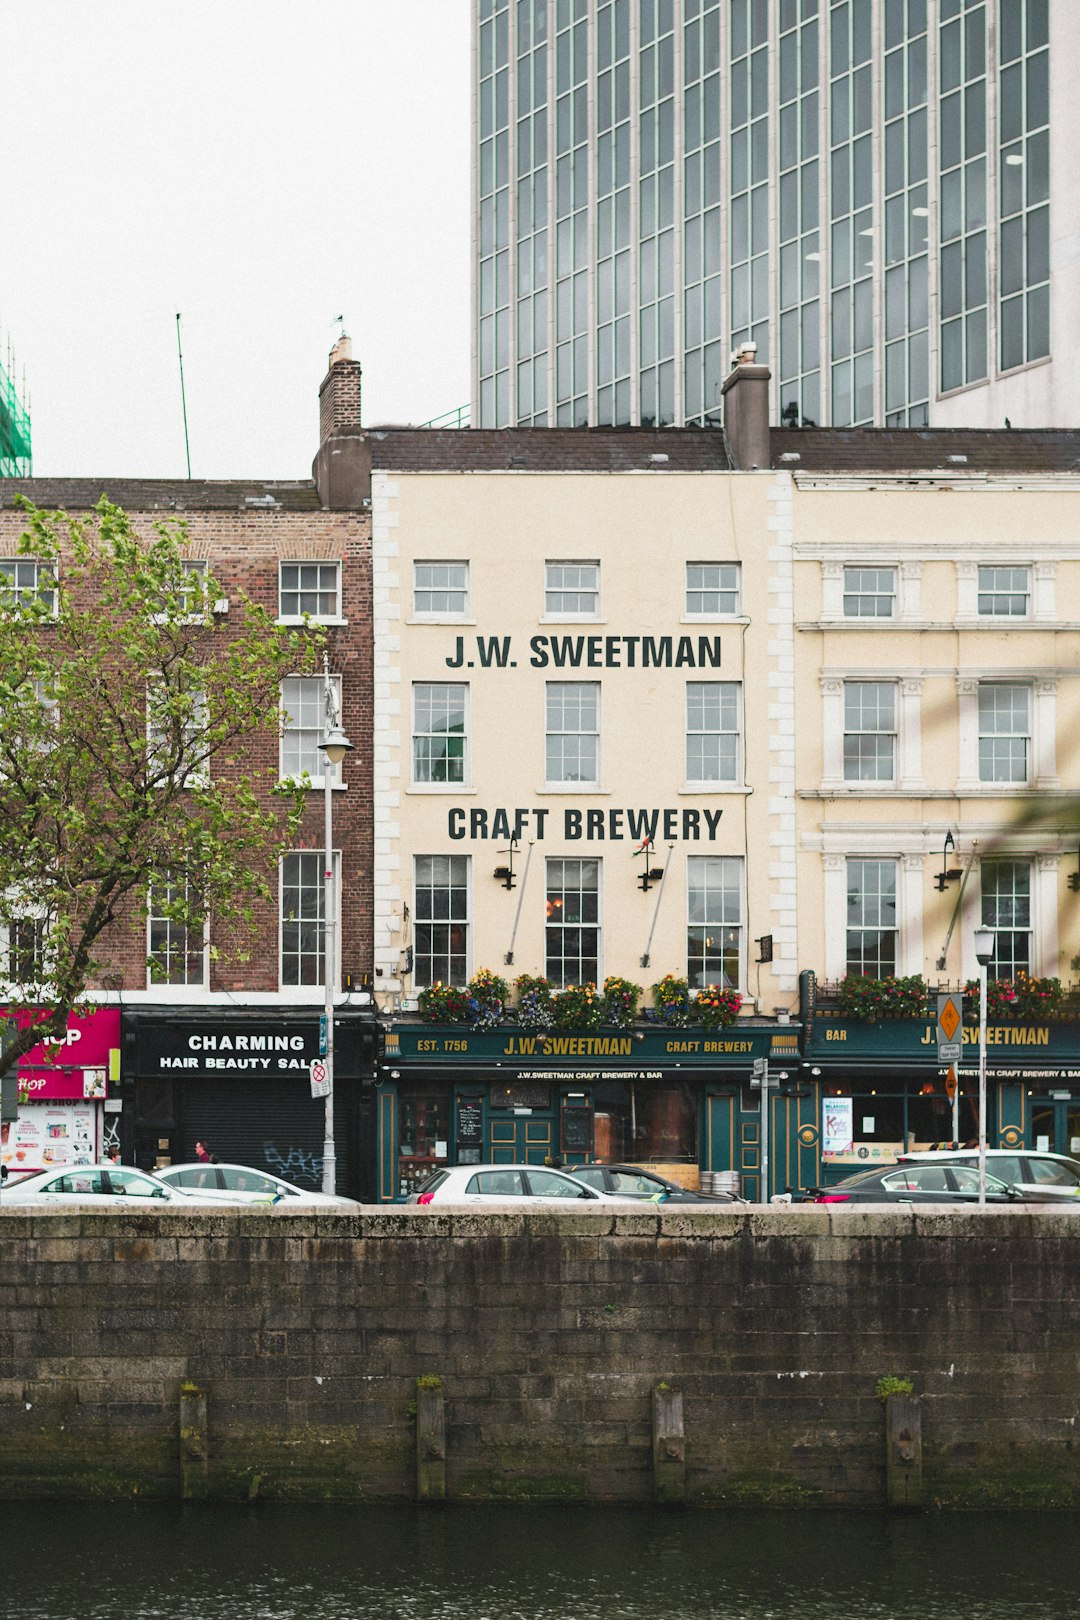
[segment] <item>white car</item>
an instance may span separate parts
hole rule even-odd
[[[355,1200],[298,1187],[265,1171],[235,1164],[195,1162],[162,1167],[155,1176],[185,1197],[199,1200],[236,1203],[265,1203],[274,1199],[276,1208],[302,1208],[314,1206],[345,1211],[360,1207]]]
[[[522,1165],[477,1164],[441,1169],[428,1178],[407,1200],[408,1204],[427,1205],[433,1204],[486,1205],[502,1199],[523,1205],[547,1207],[557,1200],[596,1205],[602,1204],[641,1208],[641,1199],[598,1191],[560,1170],[544,1166]]]
[[[14,1184],[0,1191],[0,1209],[10,1206],[62,1207],[72,1205],[90,1205],[102,1208],[146,1208],[167,1205],[171,1208],[194,1208],[193,1202],[155,1176],[136,1169],[110,1163],[102,1165],[69,1166],[24,1177]],[[215,1200],[218,1205],[230,1201],[220,1194]]]

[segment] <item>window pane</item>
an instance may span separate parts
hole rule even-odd
[[[738,780],[738,683],[690,682],[687,688],[686,777],[689,782],[733,782]]]
[[[566,562],[552,561],[545,564],[545,614],[597,615],[599,609],[599,562]]]
[[[464,984],[468,977],[468,858],[464,856],[417,856],[415,862],[414,915],[415,925],[414,982],[419,989],[437,983]]]
[[[845,723],[844,740],[844,780],[892,781],[895,767],[895,684],[890,682],[844,682]]]
[[[282,861],[281,894],[282,926],[282,982],[284,986],[322,984],[324,971],[324,857],[322,851],[286,855]]]
[[[878,617],[892,618],[894,611],[896,584],[895,570],[891,568],[860,567],[844,567],[844,600],[843,611],[845,616]]]
[[[896,971],[896,862],[891,860],[848,860],[847,868],[847,974],[879,978],[893,975]]]
[[[739,564],[701,563],[687,563],[686,613],[714,616],[733,615],[738,612]]]
[[[417,562],[414,566],[414,613],[419,614],[464,615],[467,607],[467,576],[468,564],[464,562]]]
[[[281,617],[298,617],[306,614],[317,620],[339,617],[339,563],[281,563],[279,613]]]
[[[1024,617],[1028,611],[1030,580],[1030,571],[1026,566],[996,566],[980,566],[978,570],[978,611],[980,615]]]
[[[742,862],[739,858],[691,857],[688,862],[687,972],[691,988],[715,984],[735,989],[740,981],[742,926]]]
[[[465,729],[466,687],[462,682],[429,685],[417,685],[414,689],[413,774],[415,783],[447,783],[464,782],[466,739]]]
[[[546,912],[546,974],[557,986],[596,984],[598,977],[599,945],[599,861],[548,859],[547,865]]]
[[[548,683],[546,702],[546,780],[551,783],[566,782],[596,783],[599,778],[599,683]]]
[[[1026,686],[986,683],[979,687],[979,778],[986,782],[1027,782],[1028,760],[1030,738],[1030,689]]]
[[[1030,972],[1031,912],[1031,868],[1027,861],[984,861],[981,872],[982,887],[981,922],[995,932],[995,952],[988,968],[988,978],[1015,978],[1019,972]]]

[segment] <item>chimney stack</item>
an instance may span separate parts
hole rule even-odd
[[[355,509],[370,498],[371,453],[361,425],[362,367],[352,357],[351,339],[342,333],[329,355],[328,370],[320,388],[320,447],[313,464],[312,473],[322,505],[332,509]]]
[[[738,470],[767,469],[771,464],[769,412],[769,385],[771,374],[768,366],[756,364],[757,345],[746,341],[732,356],[732,370],[722,387],[724,403],[724,426],[734,467]]]

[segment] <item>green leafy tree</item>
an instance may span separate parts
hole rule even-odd
[[[103,498],[88,519],[39,510],[24,501],[28,527],[18,543],[19,565],[0,574],[0,1001],[7,1015],[0,1072],[10,1068],[38,1039],[63,1036],[69,1014],[108,965],[109,930],[145,917],[152,886],[156,912],[200,936],[207,917],[242,931],[253,926],[257,903],[271,899],[268,875],[294,836],[303,806],[303,791],[277,793],[275,768],[252,760],[276,761],[281,679],[313,668],[320,646],[317,631],[282,628],[257,604],[234,593],[227,616],[214,611],[225,590],[188,560],[183,525],[164,521],[140,535],[125,512]]]

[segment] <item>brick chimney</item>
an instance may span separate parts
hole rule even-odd
[[[769,385],[771,374],[768,366],[756,364],[756,344],[748,342],[732,355],[732,370],[722,387],[724,403],[724,426],[733,465],[737,470],[768,469],[771,464],[769,413]]]
[[[362,428],[361,409],[362,387],[362,367],[352,357],[351,340],[343,333],[330,352],[327,373],[320,387],[320,447],[311,469],[322,506],[333,509],[355,509],[370,498],[371,452]]]

